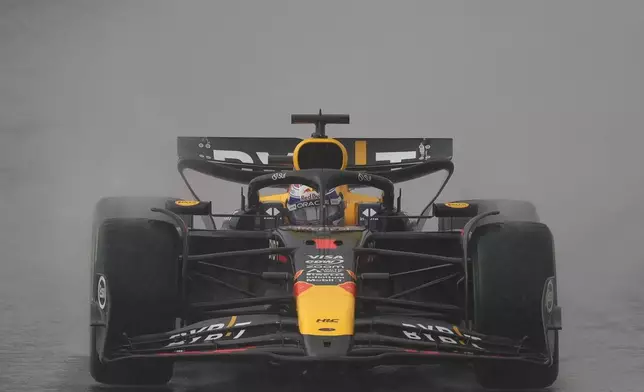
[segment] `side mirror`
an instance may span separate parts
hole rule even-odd
[[[441,218],[470,218],[475,217],[478,213],[478,206],[464,202],[449,202],[445,203],[433,203],[433,216]]]
[[[195,215],[199,216],[212,214],[212,201],[182,200],[167,200],[165,206],[166,209],[176,214],[181,215]]]

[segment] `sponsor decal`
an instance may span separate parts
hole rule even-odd
[[[304,200],[319,199],[319,193],[312,188],[308,186],[303,185],[299,185],[296,187],[294,186],[290,188],[289,195],[296,199]],[[337,189],[333,188],[327,191],[326,196],[330,198],[336,197],[338,196]]]
[[[97,298],[98,304],[101,310],[104,310],[106,306],[107,302],[107,288],[106,279],[102,274],[99,278],[97,286]]]
[[[306,187],[302,192],[300,196],[301,200],[310,200],[314,199],[319,198],[319,194],[315,191],[309,187]]]
[[[272,180],[284,179],[286,178],[286,174],[282,172],[279,172],[275,173],[271,176]]]
[[[314,266],[314,267],[307,269],[306,272],[307,277],[318,275],[344,277],[344,270],[341,268],[329,268]]]
[[[270,249],[274,249],[279,247],[279,241],[278,241],[274,239],[269,239],[268,241],[269,247]],[[278,260],[278,254],[271,254],[269,255],[268,256],[269,260]]]
[[[315,193],[310,192],[306,192],[300,196],[300,199],[303,201],[319,200],[319,196]],[[319,201],[314,205],[320,205]],[[329,203],[324,203],[327,204]]]
[[[309,259],[305,260],[306,267],[305,280],[312,283],[342,283],[345,279],[344,264],[344,259],[342,255],[308,255]]]
[[[339,319],[330,319],[325,318],[321,319],[317,319],[316,322],[317,323],[338,323],[339,321]]]
[[[318,200],[307,201],[303,201],[292,204],[291,205],[290,203],[288,207],[289,211],[293,211],[299,209],[321,205],[320,204],[319,198]]]
[[[308,272],[341,272],[344,268],[344,266],[340,264],[310,264],[306,266],[306,268]],[[308,260],[311,261],[321,261],[319,260]],[[330,261],[328,260],[323,260],[326,261]]]
[[[361,172],[359,174],[358,172],[358,177],[357,177],[359,181],[367,182],[372,180],[372,176],[370,174]]]
[[[212,157],[206,156],[207,159],[212,159],[218,161],[237,161],[242,163],[253,164],[268,164],[268,152],[264,152],[258,151],[253,153],[254,157],[244,151],[228,150],[212,149]],[[210,150],[210,143],[203,145]],[[292,152],[287,155],[292,156]],[[200,157],[204,158],[203,153]]]
[[[447,202],[449,203],[445,203],[445,206],[452,208],[465,208],[469,207],[469,204],[464,202]]]
[[[413,160],[417,159],[417,152],[412,150],[412,151],[383,152],[376,152],[375,157],[376,161],[380,162],[399,163],[405,160]]]
[[[420,331],[421,332],[414,331],[402,330],[403,334],[410,340],[427,340],[431,342],[435,342],[454,345],[466,345],[468,339],[471,347],[483,350],[484,349],[471,341],[481,341],[481,338],[461,333],[458,327],[454,326],[451,329],[444,326],[416,323],[417,324],[401,323],[404,328],[412,328]],[[447,334],[452,336],[432,336],[432,332],[438,332],[443,334]]]
[[[551,313],[554,307],[554,287],[553,280],[551,279],[547,281],[546,289],[545,302],[547,313]]]
[[[306,196],[302,196],[302,201],[294,203],[290,203],[288,206],[288,210],[291,211],[309,207],[320,206],[321,203],[319,198],[315,197],[315,199],[311,198],[313,200],[306,200],[307,198]],[[337,197],[336,199],[325,199],[325,205],[338,205],[343,201]]]
[[[201,142],[198,145],[198,147],[205,150],[198,155],[203,159],[227,162],[237,162],[251,164],[261,164],[265,165],[269,164],[269,155],[273,154],[276,152],[262,151],[242,151],[226,149],[216,149],[214,145],[206,138],[202,138]],[[285,154],[290,157],[294,156],[292,151]]]
[[[335,273],[343,271],[343,266],[339,265],[310,265],[308,266],[307,267],[307,273],[321,272],[330,273]]]
[[[307,272],[306,278],[306,282],[314,284],[337,283],[341,283],[344,279],[344,273],[325,273]]]
[[[308,259],[305,262],[305,264],[312,265],[326,266],[339,265],[344,263],[344,259],[342,255],[308,255]]]
[[[176,205],[184,207],[196,206],[197,205],[201,203],[199,201],[191,200],[178,200],[174,202]]]
[[[341,255],[308,255],[309,259],[328,260],[344,260],[343,256]]]
[[[336,330],[335,328],[323,327],[325,328],[319,328],[318,331],[325,332],[332,332]]]
[[[228,324],[224,324],[222,323],[207,325],[197,329],[193,329],[187,332],[183,332],[172,335],[169,339],[174,341],[165,346],[166,348],[170,347],[200,343],[205,343],[215,341],[224,338],[230,338],[233,340],[239,339],[244,334],[246,330],[242,329],[233,333],[233,331],[223,332],[222,330],[243,326],[250,325],[252,322],[237,322],[237,316],[232,316]]]
[[[344,270],[340,268],[339,269],[327,268],[314,268],[306,270],[306,281],[314,281],[335,282],[333,281],[341,282],[345,280],[344,277],[345,277]]]
[[[426,144],[425,140],[419,145],[419,159],[422,160],[427,160],[431,158],[430,152],[431,146],[430,144]]]

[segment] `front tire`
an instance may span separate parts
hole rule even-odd
[[[123,344],[123,335],[131,336],[166,332],[174,329],[178,310],[180,266],[177,259],[181,251],[181,242],[176,226],[164,220],[157,219],[158,215],[146,212],[151,208],[159,207],[158,203],[150,203],[148,208],[132,213],[133,206],[138,209],[145,200],[137,199],[135,204],[128,198],[111,198],[108,203],[99,202],[95,216],[93,234],[91,324],[90,329],[90,374],[97,382],[112,385],[164,385],[173,377],[173,363],[167,360],[133,359],[111,362],[112,351]]]
[[[525,363],[503,361],[495,362],[483,362],[475,364],[475,373],[480,384],[485,388],[504,389],[532,389],[545,388],[553,384],[558,377],[559,365],[558,331],[548,331],[550,341],[554,342],[553,346],[547,345],[544,333],[543,317],[544,307],[544,289],[550,280],[555,284],[555,269],[554,244],[551,232],[546,225],[534,222],[507,222],[485,225],[477,228],[472,236],[473,252],[472,259],[474,328],[477,332],[520,340],[527,336],[526,344],[534,350],[545,352],[552,349],[552,362],[549,366]],[[552,306],[556,306],[556,295],[553,291]]]

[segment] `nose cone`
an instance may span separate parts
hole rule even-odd
[[[281,234],[286,246],[294,246],[298,248],[293,257],[293,266],[295,271],[293,291],[295,298],[297,312],[299,332],[303,335],[307,353],[311,356],[344,356],[348,352],[354,333],[356,280],[354,254],[353,250],[362,240],[364,230],[357,230],[320,233],[316,231],[285,231]]]
[[[337,285],[314,285],[303,282],[298,282],[295,289],[299,328],[304,337],[307,354],[313,356],[334,356],[345,355],[349,349],[351,338],[354,333],[355,307],[355,282],[347,282]]]
[[[348,282],[342,285],[324,286],[310,285],[297,295],[296,300],[300,333],[308,335],[331,336],[352,335],[354,331],[355,303],[355,297],[352,289],[356,285],[352,282]],[[305,282],[298,282],[297,285],[305,285]]]

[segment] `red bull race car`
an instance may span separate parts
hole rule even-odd
[[[170,382],[176,362],[195,360],[248,362],[289,369],[328,368],[369,368],[381,365],[417,365],[458,362],[471,365],[479,383],[486,388],[540,388],[550,386],[558,377],[561,310],[558,304],[554,242],[549,226],[540,222],[533,203],[514,200],[478,200],[436,201],[454,171],[451,138],[332,138],[326,135],[325,124],[348,124],[349,115],[292,115],[292,123],[316,125],[311,138],[178,137],[179,172],[193,196],[191,200],[169,197],[104,197],[95,206],[92,242],[90,373],[98,383],[156,385]],[[184,173],[189,170],[242,185],[239,209],[225,213],[212,213],[217,200],[200,200]],[[402,210],[402,192],[396,192],[397,184],[442,173],[444,179],[435,190],[427,189],[427,206],[414,216]]]

